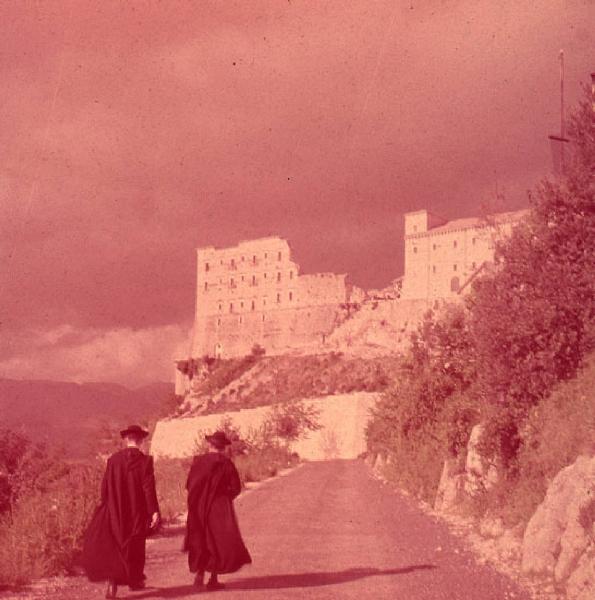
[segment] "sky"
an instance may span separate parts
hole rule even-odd
[[[526,207],[526,191],[552,170],[548,134],[559,132],[559,49],[565,49],[566,106],[576,104],[595,67],[595,0],[422,0],[325,2],[275,0],[166,2],[46,1],[1,2],[0,11],[0,377],[90,381],[108,380],[134,385],[173,377],[172,355],[184,352],[194,309],[195,247],[235,245],[240,240],[272,235],[286,237],[303,272],[348,273],[352,282],[364,288],[383,287],[403,272],[403,212],[427,208],[449,219]]]

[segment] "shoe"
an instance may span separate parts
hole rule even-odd
[[[209,581],[206,585],[207,590],[212,591],[216,591],[225,589],[225,585],[222,583],[218,581]]]
[[[143,581],[128,585],[131,591],[138,591],[143,590],[147,587]]]
[[[193,582],[193,586],[198,590],[200,590],[204,588],[204,572],[197,572]]]
[[[117,586],[118,585],[113,582],[109,581],[108,584],[105,597],[108,599],[112,599],[116,598],[117,592]]]

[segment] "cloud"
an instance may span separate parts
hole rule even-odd
[[[174,358],[187,354],[189,333],[187,326],[171,325],[136,330],[123,328],[101,331],[85,329],[81,331],[67,324],[50,330],[27,332],[19,348],[14,348],[10,356],[0,362],[0,377],[19,379],[65,380],[78,382],[97,381],[119,382],[133,387],[156,381],[172,381],[174,374]]]

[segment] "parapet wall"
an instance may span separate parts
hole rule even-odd
[[[321,426],[320,430],[308,433],[306,437],[292,444],[292,450],[298,453],[301,458],[308,460],[322,460],[334,458],[354,459],[366,450],[365,428],[370,417],[370,411],[379,395],[374,393],[360,393],[336,395],[305,401],[320,410],[319,422]],[[194,455],[196,443],[204,433],[216,430],[223,419],[229,417],[244,435],[249,433],[250,429],[257,429],[269,413],[271,406],[265,406],[251,409],[201,416],[162,420],[157,423],[151,444],[151,452],[155,458],[182,458]]]

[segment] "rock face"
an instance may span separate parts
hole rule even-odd
[[[465,491],[472,496],[486,489],[489,489],[497,482],[498,476],[496,468],[492,465],[488,464],[484,458],[480,453],[478,447],[483,432],[483,428],[482,424],[478,424],[472,429],[467,447],[467,454],[465,468],[466,477],[465,482]]]
[[[461,467],[460,462],[456,459],[452,458],[445,461],[442,472],[434,504],[434,509],[438,511],[448,513],[457,512],[461,506],[466,495],[465,489],[465,485],[467,477],[465,470]]]
[[[293,443],[291,448],[303,458],[310,460],[323,460],[333,458],[355,458],[366,451],[365,428],[370,416],[370,409],[378,398],[376,393],[362,393],[344,394],[304,401],[320,410],[319,421],[321,429],[307,434],[304,438]],[[224,418],[229,417],[242,433],[247,434],[252,429],[257,429],[269,413],[270,406],[262,406],[257,408],[199,416],[172,418],[158,421],[151,443],[151,453],[157,458],[165,457],[178,458],[190,456],[195,452],[197,442],[203,433],[215,430]]]
[[[526,573],[553,576],[558,583],[568,580],[569,598],[595,598],[595,578],[589,577],[594,572],[593,541],[594,537],[593,520],[595,509],[595,457],[581,456],[570,466],[559,472],[550,485],[545,498],[531,519],[526,529],[523,541],[522,570]]]
[[[472,429],[467,448],[465,463],[461,465],[459,459],[449,459],[445,461],[434,504],[434,509],[443,512],[458,512],[465,499],[473,496],[484,490],[493,486],[496,482],[498,477],[496,468],[486,462],[479,452],[478,447],[482,432],[482,425],[478,424]]]

